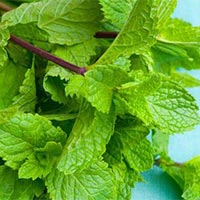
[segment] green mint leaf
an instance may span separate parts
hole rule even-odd
[[[6,25],[2,23],[0,25],[0,71],[1,71],[8,58],[7,52],[6,51],[4,47],[7,46],[10,35]]]
[[[176,0],[170,1],[164,1],[158,0],[160,1],[149,0],[144,2],[143,0],[138,0],[135,4],[126,23],[112,44],[99,60],[96,62],[99,64],[111,63],[116,60],[120,56],[129,56],[133,54],[142,54],[149,49],[152,45],[156,43],[156,37],[158,33],[158,29],[162,26],[164,22],[168,20],[175,6]]]
[[[155,156],[156,155],[160,155],[164,156],[168,155],[168,149],[169,135],[161,132],[157,130],[156,129],[153,133],[152,139],[152,143],[154,151]]]
[[[172,71],[170,74],[170,76],[173,80],[177,82],[185,88],[197,87],[200,86],[200,79],[195,78],[192,76],[186,73],[179,72],[175,71]]]
[[[10,35],[9,30],[8,32],[7,25],[5,23],[1,23],[0,26],[0,46],[1,48],[6,46],[8,43],[8,42]]]
[[[45,146],[47,142],[52,141],[57,142],[64,143],[66,137],[64,132],[60,128],[56,128],[45,118],[38,115],[27,114],[21,113],[16,113],[10,120],[5,122],[4,124],[0,124],[0,142],[1,140],[0,149],[0,156],[6,161],[6,165],[10,166],[11,168],[16,169],[20,167],[20,166],[25,160],[29,155],[33,153],[35,148],[41,148]]]
[[[194,98],[185,90],[175,82],[164,80],[163,80],[161,84],[161,86],[154,94],[154,95],[148,97],[149,104],[150,108],[151,111],[154,116],[153,118],[156,125],[162,132],[170,133],[174,133],[181,132],[191,129],[196,125],[199,124],[198,106],[197,105]],[[173,101],[175,97],[176,101]]]
[[[110,140],[105,153],[103,156],[104,160],[109,164],[109,167],[111,167],[116,179],[117,183],[117,188],[118,186],[117,193],[118,197],[117,199],[121,200],[125,199],[129,200],[131,198],[132,190],[132,189],[137,181],[138,182],[141,178],[138,172],[130,168],[124,161],[124,157],[122,151],[122,144],[118,137],[117,137],[114,135],[113,135]]]
[[[125,119],[125,120],[117,122],[116,133],[116,135],[117,139],[121,141],[121,145],[122,145],[121,149],[122,153],[124,156],[130,167],[131,168],[139,172],[144,171],[151,168],[153,164],[153,150],[151,146],[151,144],[146,138],[147,134],[148,136],[149,130],[142,123],[137,121],[138,120],[130,119]]]
[[[28,69],[25,75],[25,78],[22,84],[19,89],[19,94],[13,98],[13,105],[18,105],[22,111],[27,112],[35,113],[36,98],[36,94],[35,77],[34,61],[33,59],[33,63],[31,69]]]
[[[191,200],[200,198],[199,156],[185,163],[176,163],[167,156],[169,134],[180,133],[192,128],[200,122],[199,111],[195,99],[183,88],[199,86],[200,81],[177,70],[181,68],[190,69],[199,69],[200,57],[199,45],[200,41],[200,29],[178,19],[170,18],[176,4],[176,0],[126,0],[122,1],[94,0],[14,0],[10,2],[3,0],[0,7],[7,9],[5,3],[15,9],[7,12],[2,11],[0,27],[0,163],[6,165],[0,166],[0,199],[31,199],[52,200],[79,199],[116,199],[121,200],[130,199],[132,189],[137,182],[142,180],[140,173],[150,169],[154,163],[164,169],[177,183],[183,191],[183,198]],[[45,50],[75,65],[85,68],[86,72],[80,76],[49,62],[41,56],[33,56],[33,53],[14,43],[15,35],[35,46]],[[116,38],[97,38],[101,35],[107,35],[111,33],[98,33],[106,30],[119,32]],[[152,141],[148,141],[148,133],[152,133]]]
[[[0,188],[0,199],[13,200],[13,199],[28,200],[32,200],[36,194],[37,197],[38,196],[42,193],[44,189],[44,185],[42,181],[40,180],[33,181],[29,180],[18,179],[17,172],[7,167],[2,165],[1,167],[0,165],[0,179],[1,183]]]
[[[47,186],[48,191],[52,200],[79,199],[83,199],[87,200],[92,199],[98,200],[100,199],[104,200],[109,199],[116,199],[116,189],[114,176],[111,169],[108,168],[106,163],[102,162],[103,161],[98,161],[81,172],[77,172],[72,174],[66,175],[56,169],[48,176],[45,182]]]
[[[177,44],[181,45],[182,44],[188,46],[196,45],[198,46],[200,41],[200,37],[199,35],[200,31],[200,27],[194,27],[190,24],[179,19],[170,19],[162,29],[160,32],[159,36],[157,36],[157,40],[166,43],[173,44]]]
[[[198,107],[193,97],[184,89],[175,82],[174,82],[160,74],[152,73],[154,74],[150,74],[145,78],[139,78],[137,82],[127,83],[122,86],[115,95],[116,106],[122,105],[127,112],[138,117],[148,126],[153,126],[166,133],[175,133],[184,131],[192,128],[199,123]]]
[[[126,22],[127,19],[133,7],[136,2],[136,0],[124,0],[123,3],[123,5],[121,2],[114,0],[115,1],[104,0],[100,0],[100,4],[102,5],[102,11],[103,9],[105,19],[109,21],[119,29],[121,29]]]
[[[54,49],[54,54],[60,58],[61,58],[68,61],[69,62],[79,66],[86,66],[90,64],[91,57],[96,55],[96,51],[95,51],[98,44],[98,43],[97,39],[93,38],[88,40],[87,40],[77,44],[70,46],[56,46],[55,51]]]
[[[16,135],[16,136],[24,138],[27,142],[37,147],[44,147],[48,141],[51,141],[60,142],[64,145],[66,137],[64,132],[58,127],[58,128],[54,127],[50,121],[43,117],[36,114],[35,115],[28,113],[29,114],[19,112],[8,122],[2,125],[0,128],[6,132],[10,132],[10,134]],[[34,129],[37,128],[36,130]]]
[[[119,194],[118,199],[121,200],[130,200],[132,195],[132,191],[134,186],[137,182],[141,180],[141,176],[135,171],[131,169],[130,170],[127,166],[127,169],[123,172],[125,172],[124,175],[123,180],[119,181]],[[114,166],[113,169],[114,171]],[[121,170],[123,170],[122,168]],[[121,175],[120,173],[119,175]]]
[[[49,65],[47,69],[47,73],[45,75],[43,83],[43,86],[46,92],[50,93],[51,95],[52,100],[56,101],[57,102],[65,104],[69,102],[68,101],[65,95],[65,82],[69,80],[72,75],[72,73],[58,66],[53,65]]]
[[[184,175],[184,180],[185,182],[184,187],[184,191],[182,196],[184,199],[191,200],[198,200],[200,197],[200,166],[200,157],[198,156],[194,158],[185,163],[183,169],[182,168]]]
[[[191,70],[192,69],[199,69],[200,55],[199,49],[195,47],[185,47],[178,45],[170,44],[166,44],[158,42],[151,50],[153,59],[154,61],[154,67],[155,71],[157,71],[170,75],[171,70],[173,70],[181,67],[187,69]]]
[[[53,167],[55,167],[55,163],[57,158],[61,153],[62,151],[62,147],[60,143],[52,142],[47,142],[47,143],[44,148],[36,148],[34,153],[31,154],[28,158],[21,166],[18,174],[20,179],[21,178],[27,178],[25,179],[31,178],[34,180],[38,178],[42,178],[47,176],[52,170]]]
[[[20,65],[16,66],[10,60],[7,64],[6,62],[6,67],[5,67],[1,70],[0,71],[0,86],[1,90],[0,97],[0,109],[5,108],[11,105],[12,104],[12,100],[18,93],[19,88],[21,85],[23,81],[26,70],[26,68],[25,68]]]
[[[182,67],[188,69],[199,69],[200,53],[199,49],[200,39],[199,35],[200,29],[199,27],[192,27],[190,24],[178,19],[170,19],[164,28],[161,30],[159,35],[157,36],[158,44],[155,45],[152,50],[155,63],[157,69],[159,65],[169,70],[174,68]]]
[[[0,48],[0,71],[2,71],[2,69],[4,66],[8,58],[8,56],[6,50],[4,48]]]
[[[113,134],[114,128],[115,117],[114,113],[105,114],[97,111],[93,108],[92,108],[90,104],[84,102],[81,106],[80,110],[72,130],[68,138],[60,159],[58,163],[58,169],[66,174],[70,174],[76,171],[81,171],[86,168],[91,164],[95,162],[106,150],[106,145],[109,141],[112,134]]]
[[[112,102],[113,94],[115,87],[124,83],[130,79],[125,71],[116,66],[109,65],[109,69],[107,66],[97,66],[93,69],[88,71],[85,75],[85,77],[84,77],[77,75],[71,78],[69,82],[65,87],[66,95],[75,95],[84,97],[88,101],[99,111],[105,113],[109,113]]]
[[[56,46],[56,48],[54,52],[55,55],[79,66],[87,66],[90,62],[91,57],[95,55],[96,54],[95,49],[97,43],[96,39],[91,39],[84,42],[75,45],[69,46]],[[49,65],[44,80],[44,89],[52,95],[52,99],[60,103],[64,103],[64,104],[68,103],[64,90],[62,89],[64,86],[66,81],[67,81],[71,78],[72,74],[71,72],[66,71],[66,70],[54,65]]]
[[[15,106],[11,106],[13,107],[9,107],[4,109],[0,109],[0,124],[2,124],[8,121],[15,115],[18,110],[19,109]]]
[[[50,35],[49,40],[53,43],[55,42],[61,44],[66,44],[70,45],[74,44],[90,39],[98,28],[99,24],[99,20],[101,19],[100,8],[97,0],[89,1],[90,0],[82,1],[68,1],[66,5],[66,0],[51,0],[43,7],[39,17],[38,24],[39,27],[44,30]],[[87,15],[89,11],[90,15]],[[73,22],[76,21],[76,23]],[[56,13],[55,11],[56,8]]]
[[[39,28],[45,31],[48,36],[48,40],[52,43],[72,45],[82,42],[91,38],[98,29],[100,19],[101,19],[100,7],[97,0],[89,1],[90,0],[82,1],[78,0],[74,1],[71,0],[67,2],[67,4],[65,0],[52,0],[48,1],[42,0],[44,1],[35,2],[27,4],[22,5],[16,9],[7,13],[3,17],[3,21],[7,22],[9,26],[14,26],[18,24],[36,23]],[[87,15],[89,11],[90,15]]]
[[[162,1],[158,1],[154,3],[157,4],[158,16],[158,23],[157,23],[159,30],[160,30],[166,27],[166,25],[170,20],[171,15],[173,12],[176,6],[177,2],[177,0],[169,0],[171,1],[164,0],[160,0]]]
[[[107,143],[106,151],[103,155],[104,160],[110,165],[108,166],[116,165],[114,164],[119,164],[119,162],[121,166],[121,162],[123,165],[123,157],[121,149],[121,144],[122,146],[120,139],[119,141],[117,137],[114,136],[116,135],[112,135],[112,136],[108,144]]]
[[[119,200],[131,200],[132,190],[136,182],[138,182],[141,178],[138,172],[135,171],[131,169],[127,166],[126,165],[122,160],[121,162],[114,164],[111,165],[112,170],[115,176],[115,178],[117,182],[117,188],[118,186],[117,193],[118,197],[116,198]]]

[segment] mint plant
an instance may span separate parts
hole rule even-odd
[[[129,1],[91,0],[14,0],[8,4],[5,0],[0,3],[1,12],[0,37],[0,153],[1,160],[0,171],[0,199],[10,200],[17,199],[24,200],[31,199],[55,200],[88,199],[130,199],[132,189],[137,182],[142,180],[140,173],[151,169],[153,165],[158,165],[174,179],[183,191],[183,198],[189,200],[196,200],[200,198],[200,156],[196,157],[184,163],[178,163],[170,158],[167,151],[169,135],[193,129],[200,122],[199,109],[193,96],[187,91],[188,87],[200,86],[200,80],[180,72],[179,67],[187,70],[200,69],[200,27],[194,27],[183,20],[170,18],[176,5],[176,0],[133,0]]]

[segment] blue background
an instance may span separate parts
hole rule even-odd
[[[135,188],[133,189],[132,200],[181,200],[181,191],[175,182],[165,173],[161,171],[158,167],[154,167],[153,169],[146,172],[142,174],[142,175],[146,182],[145,183],[141,182],[137,184]],[[197,155],[200,155],[200,125],[193,130],[184,134],[177,134],[170,137],[169,146],[169,154],[172,159],[178,162],[183,162],[188,160]],[[195,26],[200,26],[200,0],[178,0],[178,4],[174,13],[173,17],[181,18],[191,23]],[[197,98],[198,104],[200,107],[200,87],[188,90],[189,92]],[[191,74],[200,79],[200,70],[198,71],[190,71],[190,75]]]

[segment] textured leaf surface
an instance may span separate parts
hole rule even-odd
[[[12,200],[16,199],[25,200],[32,200],[35,195],[39,196],[42,192],[44,188],[42,181],[38,180],[37,181],[18,179],[17,174],[17,172],[12,170],[9,168],[5,166],[0,166],[0,179],[1,183],[0,188],[0,199],[5,200]]]
[[[116,137],[121,141],[122,147],[122,152],[126,160],[131,168],[139,172],[144,171],[152,167],[153,163],[153,150],[151,146],[151,144],[146,138],[146,137],[149,132],[149,130],[141,123],[136,120],[131,120],[127,119],[121,122],[121,123],[118,121],[116,129]]]
[[[184,192],[182,196],[184,199],[191,200],[198,200],[200,197],[200,157],[198,156],[189,161],[184,164],[183,172],[184,174],[184,179],[185,183],[184,188]]]
[[[21,85],[23,81],[25,72],[26,72],[26,69],[20,66],[15,66],[12,62],[8,62],[4,68],[0,71],[0,89],[1,87],[0,96],[0,109],[5,108],[12,104],[12,101],[13,97],[17,95],[18,93],[19,88]]]
[[[31,178],[34,180],[38,178],[42,178],[47,176],[52,170],[53,167],[55,167],[55,162],[57,157],[61,154],[62,150],[62,148],[61,144],[54,142],[47,142],[47,143],[44,148],[36,148],[34,153],[32,153],[24,163],[23,163],[18,172],[19,178],[27,178],[25,179]]]
[[[4,48],[0,48],[0,71],[1,71],[4,65],[8,58],[8,56],[6,50]]]
[[[109,48],[97,62],[98,63],[111,63],[117,59],[121,55],[125,56],[129,56],[133,54],[142,54],[152,46],[156,42],[155,38],[158,33],[158,29],[161,24],[168,19],[173,11],[176,2],[175,0],[171,1],[163,0],[165,1],[157,0],[158,1],[150,0],[142,1],[144,0],[138,0],[135,5],[131,12],[127,22],[122,29],[115,40]],[[158,18],[161,16],[162,14],[162,18]]]
[[[154,154],[157,155],[168,155],[168,149],[169,135],[161,132],[157,130],[155,131],[154,132],[152,137],[152,141],[154,150]]]
[[[57,46],[55,50],[55,55],[56,55],[61,58],[68,61],[69,62],[79,66],[86,66],[90,64],[90,61],[91,57],[96,55],[96,47],[98,44],[98,43],[97,39],[93,38],[80,43],[69,46]]]
[[[100,8],[97,0],[90,1],[90,0],[83,1],[81,0],[70,0],[66,2],[65,0],[51,0],[47,1],[43,1],[21,5],[20,7],[4,15],[3,21],[8,21],[8,26],[13,26],[19,24],[27,24],[33,22],[37,24],[39,28],[43,30],[48,34],[48,38],[51,43],[54,43],[71,45],[82,42],[91,38],[94,34],[98,28],[99,24],[99,20],[101,19]],[[90,13],[88,16],[88,12]]]
[[[106,150],[106,145],[109,141],[111,136],[113,133],[114,129],[115,115],[108,114],[104,114],[95,110],[91,105],[87,103],[83,103],[81,107],[75,123],[65,146],[58,164],[58,169],[66,174],[70,174],[76,171],[80,171],[88,167],[90,164],[95,162]]]
[[[153,162],[153,152],[150,143],[146,140],[146,136],[148,133],[148,129],[138,120],[134,118],[129,117],[122,119],[118,119],[116,123],[115,134],[111,138],[107,147],[106,153],[104,155],[104,159],[109,165],[112,169],[116,179],[118,188],[117,192],[118,198],[116,199],[122,200],[127,199],[127,200],[131,199],[132,189],[137,181],[142,180],[139,173],[140,171],[144,171],[148,169],[152,166]],[[143,146],[146,141],[146,146]],[[129,141],[126,139],[129,138]]]
[[[178,72],[176,71],[172,71],[170,74],[171,78],[175,81],[179,83],[181,85],[186,88],[195,87],[196,87],[200,86],[200,79],[198,79],[190,75],[190,74]]]
[[[126,81],[130,80],[127,73],[121,69],[115,66],[110,65],[109,68],[105,66],[96,66],[94,70],[89,70],[85,75],[85,77],[79,76],[79,75],[72,77],[68,85],[66,85],[65,92],[66,90],[66,95],[73,95],[82,96],[88,100],[96,109],[104,113],[108,113],[110,109],[112,102],[113,94],[113,90],[119,85],[126,82]]]
[[[44,90],[51,94],[51,99],[60,103],[66,104],[67,103],[67,99],[65,95],[65,82],[69,80],[72,75],[72,73],[65,69],[55,65],[49,65],[49,66],[45,75],[43,83]]]
[[[33,61],[33,65],[31,69],[28,69],[25,75],[25,78],[22,84],[19,89],[19,94],[13,98],[13,105],[18,105],[23,111],[28,112],[34,113],[35,109],[36,101],[36,94],[35,77],[34,63]]]
[[[18,110],[17,107],[13,106],[14,107],[9,107],[4,109],[0,109],[0,124],[2,124],[10,120],[15,114]]]
[[[185,90],[180,86],[176,83],[170,80],[159,74],[155,74],[153,73],[145,78],[141,84],[140,81],[133,83],[128,83],[123,85],[116,95],[116,96],[119,101],[116,105],[120,102],[120,104],[124,103],[124,107],[133,115],[135,115],[139,118],[144,121],[146,125],[152,125],[156,127],[166,133],[171,133],[182,132],[193,127],[199,123],[198,107],[195,102],[194,98]]]
[[[52,141],[64,143],[65,139],[65,133],[60,129],[52,126],[51,122],[44,118],[38,115],[26,114],[21,113],[17,113],[15,116],[5,123],[0,125],[0,156],[5,160],[7,165],[15,169],[19,167],[24,161],[34,150],[34,148],[44,147],[48,141]]]
[[[193,128],[193,127],[199,123],[198,107],[193,97],[185,90],[177,84],[173,82],[169,81],[163,81],[163,82],[160,88],[154,94],[154,95],[148,97],[149,107],[152,113],[154,121],[155,121],[157,127],[164,132],[169,133],[182,132],[188,129],[188,130]]]
[[[127,166],[126,165],[123,161],[121,161],[117,163],[111,165],[112,170],[115,176],[116,182],[116,186],[118,187],[117,192],[117,199],[120,200],[130,200],[132,195],[132,190],[135,184],[139,181],[141,177],[140,177],[139,173],[131,169]]]
[[[124,172],[121,173],[124,173],[124,178],[123,176],[124,180],[120,182],[119,183],[119,194],[118,199],[121,200],[130,200],[132,197],[132,191],[135,184],[139,181],[140,181],[141,177],[140,177],[139,173],[138,173],[135,171],[131,169],[127,168]],[[121,170],[123,170],[122,168]]]
[[[166,27],[166,25],[171,18],[170,17],[174,10],[176,6],[177,2],[177,0],[169,0],[171,1],[165,0],[161,0],[155,1],[155,4],[157,4],[158,14],[158,25],[157,23],[159,30],[159,31]]]
[[[134,170],[131,169],[125,164],[123,155],[122,154],[122,146],[121,142],[118,137],[115,137],[115,135],[113,135],[108,145],[107,146],[107,150],[105,154],[104,155],[104,159],[109,165],[110,168],[111,166],[113,173],[114,173],[118,189],[117,192],[118,198],[116,199],[122,200],[126,199],[128,200],[131,198],[132,190],[132,189],[134,185],[140,178],[140,177],[139,173]]]
[[[199,64],[200,60],[200,51],[199,47],[200,41],[200,35],[199,37],[200,28],[198,27],[192,27],[190,24],[178,19],[171,19],[161,31],[159,35],[157,36],[158,44],[155,45],[152,50],[156,69],[162,70],[163,67],[164,68],[169,71],[171,67],[172,68],[178,68],[180,67],[188,69],[198,69],[200,68]],[[162,66],[162,69],[161,67],[158,66]]]
[[[133,7],[136,1],[137,0],[124,0],[123,3],[123,5],[120,1],[116,0],[111,1],[107,0],[100,0],[100,4],[102,5],[102,9],[104,13],[105,17],[106,20],[111,21],[113,25],[114,25],[120,29],[121,29],[126,22]]]
[[[55,169],[47,178],[46,185],[52,199],[55,200],[59,199],[60,200],[81,199],[90,200],[92,199],[97,200],[101,199],[103,200],[112,199],[116,199],[116,189],[114,177],[112,172],[107,166],[104,162],[99,161],[88,168],[81,172],[78,172],[73,174],[65,175],[61,172]]]
[[[0,47],[5,47],[7,45],[10,35],[6,25],[3,23],[1,23],[0,26]]]
[[[200,27],[194,27],[190,24],[179,19],[170,19],[166,25],[162,29],[162,30],[157,38],[159,40],[157,41],[162,41],[167,43],[176,44],[192,45],[199,45],[200,41]]]
[[[198,69],[200,61],[200,32],[199,27],[193,27],[189,24],[177,19],[169,19],[177,0],[125,0],[121,1],[113,0],[15,0],[11,2],[3,1],[14,7],[22,5],[2,15],[0,27],[0,163],[7,166],[0,166],[0,199],[11,200],[23,199],[60,200],[72,199],[104,200],[108,199],[129,200],[133,186],[142,179],[140,173],[150,169],[153,164],[153,157],[160,158],[154,162],[162,167],[176,181],[183,190],[183,198],[194,200],[200,199],[199,158],[195,158],[183,164],[175,163],[167,157],[168,140],[169,134],[183,132],[193,127],[200,122],[199,111],[194,99],[183,87],[199,86],[199,80],[175,71],[177,68]],[[86,67],[87,72],[82,76],[64,69],[38,56],[33,57],[32,53],[8,40],[11,33],[73,64]],[[96,31],[107,30],[120,32],[115,39],[98,39],[94,37]],[[153,134],[152,144],[147,138],[149,132]],[[43,180],[46,186],[44,189]]]

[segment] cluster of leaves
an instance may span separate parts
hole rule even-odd
[[[149,169],[153,166],[155,157],[160,156],[160,164],[179,184],[184,189],[183,198],[192,200],[200,198],[199,178],[195,175],[199,173],[199,157],[189,161],[182,166],[177,166],[168,158],[166,149],[168,136],[175,133],[181,133],[192,128],[200,122],[197,105],[194,98],[184,88],[200,86],[200,81],[190,76],[176,71],[180,67],[187,69],[200,69],[200,27],[193,27],[184,21],[170,17],[176,5],[176,0],[126,0],[122,1],[96,0],[18,0],[9,5],[18,7],[2,15],[0,26],[0,153],[1,160],[0,171],[0,199],[47,199],[59,200],[74,199],[130,199],[132,187],[141,179],[140,173]],[[8,41],[11,33],[49,52],[78,66],[85,66],[87,71],[83,76],[62,68],[34,55],[21,47]],[[94,37],[95,33],[100,30],[105,31],[119,31],[118,36],[114,39],[98,39]],[[146,138],[153,131],[153,143]]]

